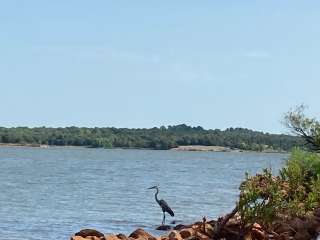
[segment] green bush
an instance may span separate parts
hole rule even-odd
[[[320,207],[320,155],[316,153],[306,152],[296,148],[291,154],[285,166],[280,171],[278,176],[273,176],[270,169],[266,169],[260,174],[253,176],[246,175],[245,181],[241,184],[240,188],[239,211],[243,221],[245,224],[257,222],[267,227],[275,220],[291,218],[297,216],[304,216],[310,213],[316,208]]]
[[[257,175],[253,176],[246,175],[246,180],[241,184],[240,189],[241,191],[239,203],[239,210],[242,220],[246,223],[252,223],[257,222],[267,227],[273,220],[277,218],[279,213],[283,212],[286,207],[283,201],[284,198],[286,198],[287,192],[285,191],[287,184],[278,177],[273,176],[270,169],[264,169],[262,173]]]
[[[280,175],[286,180],[293,180],[298,184],[302,184],[306,182],[310,182],[311,179],[315,180],[320,173],[320,155],[317,153],[303,151],[299,149],[294,149],[292,152],[286,165],[284,168],[280,170]]]

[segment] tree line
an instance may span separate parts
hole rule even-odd
[[[206,130],[201,127],[193,127],[183,124],[173,126],[135,129],[123,128],[115,128],[111,127],[103,128],[72,127],[58,128],[38,127],[34,128],[22,127],[8,128],[0,127],[0,143],[7,144],[27,144],[65,146],[81,146],[111,148],[136,148],[159,149],[170,149],[178,146],[189,145],[220,146],[245,150],[263,151],[267,149],[274,150],[282,150],[287,151],[301,144],[301,140],[297,137],[281,134],[272,134],[255,131],[243,128],[229,128],[225,130],[214,129]]]

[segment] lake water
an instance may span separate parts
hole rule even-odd
[[[72,234],[84,228],[94,228],[105,233],[116,233],[121,232],[127,234],[140,227],[157,234],[153,229],[162,222],[162,213],[154,198],[154,191],[146,188],[155,185],[160,185],[159,197],[165,199],[175,212],[175,218],[167,217],[168,224],[173,219],[180,223],[189,223],[199,220],[204,216],[214,218],[232,210],[237,199],[239,183],[243,180],[245,171],[253,174],[269,166],[276,170],[284,164],[287,154],[191,152],[140,150],[117,150],[74,148],[30,148],[0,147],[0,233],[1,239],[69,239]]]

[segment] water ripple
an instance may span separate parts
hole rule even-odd
[[[282,165],[287,155],[273,154],[194,152],[127,150],[115,150],[72,148],[10,148],[0,147],[0,154],[0,230],[2,238],[14,240],[23,238],[28,239],[69,239],[70,235],[84,228],[95,228],[106,233],[129,233],[138,227],[142,227],[156,234],[155,227],[162,222],[162,211],[154,200],[154,191],[146,189],[151,186],[157,184],[161,185],[159,197],[164,198],[175,211],[175,219],[187,224],[200,219],[204,216],[216,217],[231,210],[238,196],[238,185],[243,180],[245,170],[253,174],[262,168],[273,166],[276,170]],[[167,221],[173,220],[168,216]]]

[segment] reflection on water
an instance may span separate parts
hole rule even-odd
[[[287,156],[283,154],[237,153],[157,151],[149,150],[116,150],[73,148],[28,148],[0,147],[0,231],[3,238],[12,240],[24,238],[29,239],[69,239],[70,235],[84,228],[94,228],[106,233],[117,232],[129,233],[139,226],[151,231],[162,221],[162,213],[154,198],[154,191],[146,189],[156,184],[160,185],[159,197],[166,200],[175,213],[174,219],[167,215],[167,221],[175,220],[180,223],[190,223],[205,216],[212,218],[228,212],[232,209],[237,198],[239,184],[244,177],[244,172],[254,173],[265,167],[271,167],[276,170],[282,165]]]

